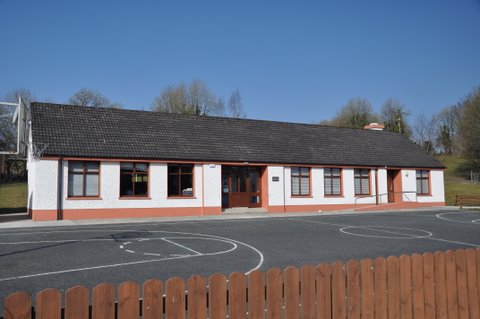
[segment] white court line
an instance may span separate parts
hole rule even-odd
[[[340,232],[350,235],[364,237],[375,238],[398,239],[413,239],[428,238],[434,235],[430,232],[425,230],[419,229],[414,229],[405,227],[383,226],[375,226],[369,225],[371,226],[349,226],[341,228]],[[380,232],[389,234],[400,235],[404,237],[393,237],[383,236],[367,235],[352,233],[345,231],[345,229],[361,229]],[[377,228],[386,228],[401,229],[419,231],[426,233],[426,235],[419,235],[407,234],[399,232],[391,231],[383,229],[379,229]]]
[[[465,242],[449,240],[439,238],[431,237],[418,237],[418,239],[422,239],[433,240],[463,245],[473,247],[480,247],[480,245],[478,244],[474,244]],[[368,226],[364,227],[365,226],[354,226],[338,224],[321,222],[308,220],[290,219],[292,220],[304,222],[308,222],[328,225],[342,227],[353,227],[369,229],[368,228]],[[414,235],[405,234],[399,233],[396,234],[400,235],[413,237]],[[432,233],[425,230],[420,229],[418,230],[424,231],[433,235]],[[356,235],[349,234],[353,236],[368,237],[354,234]],[[379,227],[392,227],[390,226],[376,226]],[[383,230],[373,229],[380,232]],[[390,231],[383,231],[384,232],[388,233]],[[341,229],[339,231],[343,232]],[[410,238],[406,238],[404,239],[408,239]],[[442,214],[437,214],[440,215]]]
[[[183,245],[177,243],[173,241],[169,240],[165,238],[162,238],[162,240],[163,240],[179,247],[192,252],[195,254],[200,255],[201,255],[203,254],[199,252],[189,248]]]
[[[315,221],[304,219],[289,218],[288,220],[292,220],[300,222],[312,223],[328,225],[340,227],[350,227],[350,225],[340,224],[331,223]]]
[[[165,233],[195,236],[201,238],[209,239],[212,238],[232,244],[232,248],[228,250],[219,252],[201,254],[199,255],[176,256],[156,259],[144,260],[132,262],[111,264],[105,265],[78,268],[47,272],[28,275],[24,275],[4,278],[0,278],[0,282],[37,277],[85,271],[128,266],[151,263],[172,260],[208,256],[212,256],[226,254],[235,250],[238,248],[238,244],[246,247],[252,250],[259,255],[260,259],[256,266],[245,273],[247,275],[253,271],[259,269],[262,265],[264,261],[264,255],[256,248],[243,242],[224,237],[212,235],[193,233],[166,231],[148,231],[152,233]],[[81,230],[76,232],[84,232],[89,230]],[[104,231],[110,232],[113,230],[105,230]],[[100,230],[90,230],[97,232]],[[58,231],[63,233],[66,231]],[[52,233],[51,231],[46,233]]]
[[[456,223],[471,224],[480,224],[476,221],[478,221],[478,219],[474,219],[469,222],[468,221],[464,221],[452,219],[450,219],[446,217],[443,216],[446,215],[454,215],[473,214],[480,214],[476,212],[443,212],[445,213],[440,213],[435,215],[435,217],[442,220]]]

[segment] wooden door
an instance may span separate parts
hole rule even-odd
[[[222,178],[222,197],[222,205],[225,207],[260,207],[261,205],[260,198],[261,200],[260,185],[260,170],[255,167],[227,167]]]
[[[388,199],[388,203],[394,203],[395,201],[395,189],[394,184],[395,172],[393,171],[387,171],[387,185]]]

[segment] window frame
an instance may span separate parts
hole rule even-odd
[[[311,192],[312,194],[311,187],[311,167],[301,166],[294,166],[290,168],[291,188],[291,197],[311,197]],[[307,177],[308,176],[309,190],[308,194],[302,194],[301,182],[302,178],[303,177]],[[294,194],[293,185],[293,181],[294,179],[298,179],[299,191],[298,189],[299,193],[298,194]],[[302,172],[302,168],[303,168],[308,170],[308,175],[302,175],[301,170]],[[293,169],[296,169],[294,168],[298,169],[298,176],[294,176]]]
[[[416,170],[415,174],[416,180],[416,194],[420,196],[430,196],[431,194],[431,185],[430,176],[431,172],[428,170]],[[427,181],[427,190],[428,191],[424,192],[423,187],[423,182],[422,184],[423,179]],[[420,186],[421,190],[418,189],[418,182],[420,179]],[[420,176],[419,178],[417,174],[420,172]],[[426,172],[426,177],[422,174]]]
[[[371,195],[372,190],[371,183],[371,169],[367,168],[355,168],[353,173],[354,177],[354,195],[357,196],[367,196]],[[362,180],[363,180],[366,179],[368,180],[367,186],[368,184],[368,193],[363,193]],[[360,181],[360,192],[362,193],[357,193],[356,188],[356,180],[359,179]],[[366,175],[362,174],[362,170],[363,171],[366,170],[367,174]],[[360,173],[360,175],[357,179],[357,171],[361,172]]]
[[[195,198],[195,164],[191,163],[168,163],[167,166],[167,198]],[[187,175],[191,175],[192,185],[192,191],[190,195],[183,195],[181,191],[182,189],[182,176],[186,176]],[[171,176],[178,176],[178,195],[171,195],[169,194],[170,184],[169,186]],[[179,168],[178,173],[170,173],[169,170],[170,166],[178,166]],[[191,173],[182,172],[182,166],[186,166],[187,165],[191,166]]]
[[[150,189],[150,163],[148,162],[130,161],[123,161],[119,163],[119,173],[120,177],[119,182],[119,198],[122,199],[149,199]],[[132,183],[132,191],[133,195],[123,195],[121,194],[122,184],[121,186],[122,175],[128,175],[133,176],[134,174],[147,176],[147,191],[145,195],[135,195],[135,183]],[[126,164],[124,163],[129,163],[133,164],[133,168],[131,172],[126,173],[122,173],[122,167],[121,169],[122,164]],[[136,168],[137,164],[145,164],[147,167],[145,172],[143,171],[136,171]]]
[[[326,167],[323,169],[324,175],[324,196],[327,197],[342,197],[343,195],[343,169],[339,167]],[[333,193],[334,186],[333,188],[333,183],[334,179],[338,179],[340,187],[339,188],[339,194]],[[329,186],[330,188],[332,193],[331,194],[327,194],[326,192],[327,188],[326,189],[327,182],[327,178],[331,179],[330,180],[330,184]],[[334,175],[333,176],[332,170],[339,170],[338,176]],[[330,170],[330,175],[327,175],[327,170]]]
[[[68,160],[67,177],[67,199],[96,199],[100,198],[100,194],[101,172],[101,161],[92,161],[86,160],[88,161],[78,160]],[[69,181],[70,175],[82,175],[82,195],[70,195],[70,185]],[[97,188],[97,195],[86,195],[86,175],[98,175]],[[73,172],[71,169],[71,165],[69,165],[73,163],[82,163],[82,172]],[[97,172],[87,172],[87,163],[97,163],[98,167]]]

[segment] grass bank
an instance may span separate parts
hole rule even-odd
[[[480,196],[480,184],[472,184],[469,179],[470,174],[467,161],[458,156],[450,155],[441,155],[436,157],[441,163],[447,167],[444,174],[445,180],[445,185],[446,205],[454,205],[456,195],[463,195]]]
[[[26,181],[21,183],[14,183],[0,184],[0,213],[8,213],[25,212],[27,205],[27,185]]]

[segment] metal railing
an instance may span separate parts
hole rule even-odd
[[[406,197],[406,201],[411,202],[417,202],[416,195],[417,195],[416,191],[401,191],[403,192],[383,193],[376,194],[370,195],[366,195],[356,196],[355,199],[355,206],[357,206],[357,201],[361,199],[370,198],[374,198],[379,197],[379,199],[382,198],[383,196],[387,196],[387,202],[383,203],[380,199],[377,205],[384,204],[388,204],[388,195],[391,194],[400,194],[404,195],[409,194],[413,194],[415,195],[415,199],[413,200],[408,197],[402,196],[404,202]]]

